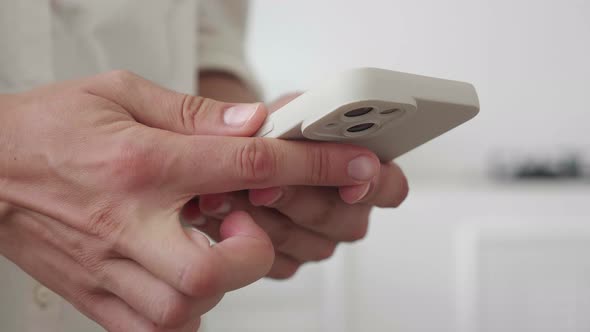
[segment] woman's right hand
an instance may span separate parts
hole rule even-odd
[[[230,104],[172,92],[128,72],[118,71],[82,80],[49,85],[24,94],[0,96],[0,201],[8,202],[0,207],[0,253],[45,285],[72,303],[83,313],[110,331],[196,330],[200,316],[216,305],[225,292],[248,285],[267,274],[273,262],[273,247],[267,235],[244,212],[236,212],[224,219],[220,231],[222,241],[212,246],[199,232],[182,228],[178,220],[183,206],[197,195],[286,185],[349,186],[366,185],[379,171],[379,159],[366,149],[338,144],[298,142],[232,136],[249,136],[255,133],[264,120],[266,112],[261,104],[245,105]],[[355,159],[355,167],[347,167]]]

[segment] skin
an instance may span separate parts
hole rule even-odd
[[[254,214],[273,209],[254,207],[245,196],[242,201],[244,209],[238,212],[237,200],[232,212],[215,220],[215,234],[219,242],[212,246],[201,233],[181,226],[179,219],[181,211],[189,211],[194,197],[224,193],[263,190],[267,188],[294,188],[295,194],[320,187],[361,188],[380,176],[380,165],[376,155],[365,149],[347,145],[250,138],[264,121],[267,111],[262,104],[233,104],[171,92],[129,72],[117,71],[81,80],[58,83],[17,95],[0,95],[0,253],[43,284],[59,294],[109,331],[194,331],[200,324],[200,316],[215,306],[226,292],[245,286],[268,274],[276,264],[272,240],[245,210]],[[292,242],[296,248],[308,240]]]
[[[373,207],[391,208],[399,206],[408,194],[408,183],[402,171],[394,162],[382,164],[378,173],[369,183],[358,186],[332,187],[290,186],[274,187],[222,194],[204,195],[190,202],[185,210],[187,217],[200,229],[215,239],[220,239],[219,228],[224,217],[233,211],[239,210],[248,211],[257,223],[269,236],[275,248],[275,261],[267,277],[285,279],[294,275],[301,265],[307,262],[319,261],[329,258],[333,253],[338,243],[355,241],[364,238],[367,232],[370,213]],[[232,75],[212,71],[199,73],[200,90],[198,94],[216,99],[237,102],[249,102],[257,100],[255,93],[245,84]],[[293,92],[268,105],[270,112],[277,110],[299,95]]]

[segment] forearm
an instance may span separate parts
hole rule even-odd
[[[260,101],[253,89],[252,89],[237,77],[229,73],[220,71],[201,71],[197,73],[198,84],[199,88],[197,92],[197,95],[221,101],[243,103],[248,103]]]
[[[7,112],[10,95],[0,94],[0,124],[8,125],[7,117],[8,111]],[[0,200],[0,224],[4,222],[12,212],[12,206],[6,202]],[[7,128],[0,128],[0,153],[4,154],[5,150],[4,148],[6,143],[2,136],[7,134]],[[3,175],[5,172],[6,165],[0,165],[0,191],[3,186]],[[2,231],[0,228],[0,241],[2,238]],[[3,194],[0,192],[0,198]],[[0,158],[1,163],[3,159]]]
[[[3,199],[6,193],[4,191],[8,178],[10,163],[15,161],[16,157],[10,155],[10,134],[11,128],[8,127],[15,121],[9,117],[11,117],[10,106],[12,100],[11,95],[4,94],[0,94],[0,222],[5,218],[8,213],[8,209],[9,205]]]

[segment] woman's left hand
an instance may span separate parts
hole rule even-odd
[[[272,278],[283,279],[293,276],[300,266],[306,262],[323,260],[331,256],[339,242],[350,242],[364,238],[367,232],[370,212],[373,207],[398,207],[408,194],[408,183],[401,169],[394,163],[383,163],[379,175],[374,178],[369,185],[336,188],[328,187],[311,187],[299,186],[259,189],[254,190],[202,196],[186,207],[191,210],[184,214],[190,217],[190,222],[199,229],[215,239],[219,238],[219,227],[223,218],[233,211],[240,210],[249,212],[258,225],[265,230],[273,242],[276,254],[275,262],[268,276]],[[292,94],[282,98],[268,107],[271,111],[279,108],[298,95]]]

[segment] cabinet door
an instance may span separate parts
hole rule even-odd
[[[298,332],[302,331],[311,332],[336,331],[345,332],[350,331],[350,320],[354,318],[348,311],[350,300],[350,287],[355,285],[351,279],[354,265],[348,248],[339,248],[335,256],[328,261],[317,264],[305,264],[293,278],[285,281],[279,281],[264,279],[250,286],[226,295],[220,304],[204,317],[201,332],[220,332],[224,331],[261,332]]]
[[[469,236],[463,236],[463,242],[459,246],[457,268],[458,275],[457,294],[460,331],[479,332],[516,332],[551,331],[569,332],[590,331],[590,224],[582,222],[574,224],[568,222],[568,218],[555,219],[548,227],[549,222],[524,222],[518,220],[500,221],[494,226],[483,227],[472,231]]]

